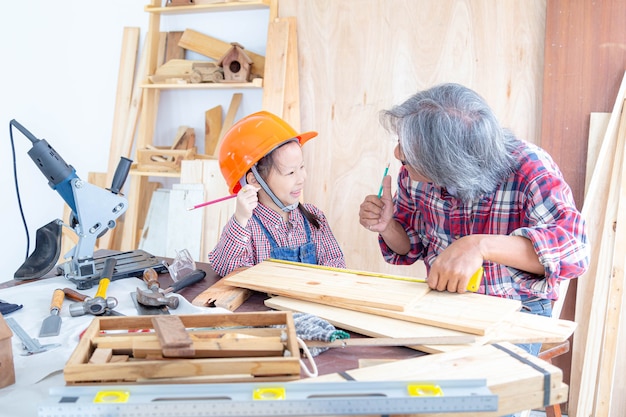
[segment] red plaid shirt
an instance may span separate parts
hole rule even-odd
[[[236,268],[244,266],[253,266],[270,257],[271,246],[256,220],[250,219],[244,229],[232,216],[225,226],[217,246],[209,254],[209,261],[215,271],[221,276],[226,275]],[[289,213],[289,219],[286,223],[280,214],[259,203],[253,212],[267,229],[280,247],[296,247],[307,243],[306,233],[304,225],[305,218],[298,208]],[[346,268],[344,256],[332,232],[325,216],[321,210],[311,204],[304,204],[305,208],[319,219],[320,226],[319,230],[310,224],[311,240],[316,246],[317,264],[339,268]]]
[[[395,207],[394,217],[407,231],[411,244],[410,252],[403,256],[393,253],[379,237],[380,248],[386,261],[393,264],[411,264],[420,259],[424,260],[427,270],[439,254],[456,239],[471,234],[494,234],[523,236],[531,240],[541,263],[546,269],[546,276],[540,276],[488,261],[484,261],[485,277],[478,292],[509,298],[520,299],[520,295],[557,300],[559,280],[579,277],[588,269],[589,257],[585,223],[575,205],[570,188],[564,180],[558,167],[547,153],[535,145],[520,141],[515,153],[519,166],[493,193],[483,196],[477,201],[465,204],[450,194],[443,188],[430,183],[411,181],[405,168],[401,169],[398,178],[398,190],[394,198]]]

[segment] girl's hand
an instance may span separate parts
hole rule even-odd
[[[247,184],[239,191],[236,198],[235,219],[242,227],[246,227],[247,223],[251,217],[253,210],[258,206],[258,188],[250,184]]]

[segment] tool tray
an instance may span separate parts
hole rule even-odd
[[[103,383],[192,383],[266,381],[286,381],[300,378],[299,348],[291,312],[277,312],[269,311],[252,313],[119,317],[96,317],[83,334],[78,345],[70,357],[64,369],[64,379],[68,385]]]

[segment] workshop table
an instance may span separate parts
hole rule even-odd
[[[320,354],[314,358],[317,366],[319,375],[338,373],[359,367],[359,360],[363,359],[372,360],[383,360],[404,359],[423,355],[423,353],[406,347],[380,347],[376,346],[368,347],[332,348]],[[36,415],[36,407],[46,396],[49,388],[61,386],[65,384],[61,374],[57,373],[33,384],[26,391],[21,385],[18,390],[15,385],[0,389],[0,401],[5,402],[2,398],[11,399],[13,404],[6,415],[15,417]],[[179,291],[178,294],[190,302],[201,293],[220,279],[219,275],[213,270],[209,264],[196,262],[196,267],[206,272],[206,277],[201,281]],[[266,294],[252,291],[252,294],[235,312],[243,312],[272,311],[263,302],[270,297]],[[24,281],[12,280],[0,283],[0,299],[3,299],[2,290],[20,288],[26,290],[35,283],[41,283],[47,279],[53,278],[60,279],[56,274],[56,269],[39,279]],[[162,288],[168,287],[173,281],[168,272],[159,274],[159,282]],[[75,289],[75,284],[68,280],[66,286]],[[354,338],[362,336],[353,332],[348,332]],[[28,305],[22,309],[22,318],[27,311]],[[6,409],[0,409],[0,416],[5,416]],[[20,370],[16,370],[16,380],[20,378]],[[118,280],[111,282],[109,288],[113,288]],[[37,312],[36,320],[42,319]],[[31,333],[30,336],[36,339],[37,335]],[[306,379],[306,374],[302,372],[301,377]],[[204,307],[209,313],[212,308]],[[14,350],[14,357],[20,354]],[[168,262],[172,259],[162,258]],[[31,401],[20,401],[27,398]]]

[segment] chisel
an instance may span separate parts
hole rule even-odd
[[[65,295],[63,290],[56,288],[53,294],[52,301],[50,307],[50,316],[43,321],[42,326],[40,330],[39,337],[46,337],[55,336],[59,335],[62,322],[60,315],[60,311],[64,300]]]

